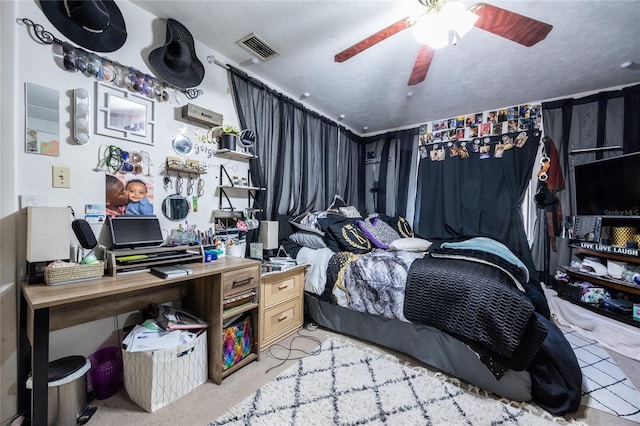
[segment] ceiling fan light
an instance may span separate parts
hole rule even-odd
[[[449,29],[447,23],[441,18],[439,13],[429,13],[413,26],[413,34],[417,41],[430,47],[435,49],[443,47],[447,45],[449,41]]]
[[[463,11],[455,20],[452,24],[452,27],[457,34],[461,38],[469,32],[473,27],[476,22],[479,18],[479,16],[473,13],[466,10]]]
[[[457,41],[469,32],[475,23],[479,16],[473,13],[468,11],[460,1],[450,1],[435,9],[433,9],[414,25],[413,29],[415,38],[420,42],[434,48],[440,48],[451,44],[455,45]]]
[[[437,11],[442,20],[446,22],[449,28],[454,30],[460,39],[469,32],[479,17],[479,16],[467,10],[461,1],[451,1],[446,3]]]

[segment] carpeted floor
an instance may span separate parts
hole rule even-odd
[[[209,381],[197,388],[189,394],[154,413],[147,413],[132,402],[122,389],[110,399],[92,402],[91,405],[97,406],[98,410],[88,424],[92,426],[111,425],[206,425],[218,418],[234,406],[248,397],[259,388],[273,380],[279,374],[317,347],[319,342],[332,337],[345,341],[346,337],[321,328],[313,330],[303,329],[296,335],[283,340],[280,345],[273,346],[269,352],[263,352],[259,361],[250,364],[226,378],[220,386]],[[594,426],[608,426],[619,425],[632,426],[636,423],[588,406],[583,405],[578,412],[566,417]],[[640,386],[640,363],[607,350],[615,362],[635,383],[636,388]],[[354,339],[349,340],[356,346],[362,348],[371,348],[392,354],[411,365],[421,365],[408,357],[382,349]],[[291,358],[283,363],[279,359]],[[305,339],[299,335],[311,336]],[[295,348],[291,353],[287,348]]]
[[[371,424],[408,425],[428,424],[503,425],[535,425],[552,424],[549,414],[529,404],[511,404],[507,401],[480,396],[478,390],[470,391],[446,379],[441,375],[430,374],[427,370],[402,363],[396,358],[370,349],[361,349],[342,339],[330,338],[322,343],[321,350],[299,361],[215,421],[209,426],[278,425],[348,425]]]

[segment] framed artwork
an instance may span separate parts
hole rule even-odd
[[[104,84],[97,82],[96,111],[96,133],[104,135],[154,146],[155,115],[153,99],[148,98],[131,92],[126,89]]]

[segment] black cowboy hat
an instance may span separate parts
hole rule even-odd
[[[149,62],[156,72],[159,77],[176,86],[182,88],[190,88],[199,85],[203,79],[205,71],[202,62],[198,59],[195,51],[194,40],[189,31],[179,22],[170,18],[167,20],[166,41],[164,45],[152,51],[149,55]]]
[[[127,36],[125,21],[118,7],[113,0],[83,0],[79,1],[65,0],[39,0],[42,10],[51,23],[65,36],[80,46],[93,51],[104,52],[112,52],[118,49],[125,43]]]

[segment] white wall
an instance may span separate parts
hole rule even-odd
[[[151,171],[154,177],[154,210],[161,220],[162,227],[168,231],[178,225],[162,217],[160,201],[174,190],[164,191],[162,183],[165,156],[177,156],[171,146],[172,137],[186,126],[189,136],[195,141],[195,129],[206,130],[177,120],[180,116],[179,108],[188,101],[183,95],[181,103],[155,103],[156,119],[155,144],[151,146],[93,134],[88,145],[78,145],[73,142],[70,128],[72,89],[85,88],[90,92],[92,113],[95,113],[95,80],[80,73],[70,73],[56,64],[53,46],[37,43],[26,26],[15,22],[19,18],[29,18],[62,40],[67,41],[46,18],[35,1],[0,1],[0,21],[2,25],[0,76],[0,97],[2,101],[0,113],[0,237],[2,252],[0,263],[1,291],[2,300],[0,313],[2,338],[1,355],[2,368],[0,377],[1,393],[0,421],[4,424],[16,413],[17,372],[16,331],[18,283],[25,275],[25,259],[26,215],[19,210],[19,195],[48,195],[48,206],[57,207],[71,206],[79,218],[83,217],[85,204],[104,204],[104,172],[95,171],[101,146],[112,144],[131,151],[145,150],[149,153],[153,164]],[[56,157],[24,153],[24,86],[27,82],[58,89],[60,93],[60,155]],[[124,46],[115,52],[101,55],[149,74],[147,58],[150,51],[165,43],[165,21],[152,16],[132,3],[120,0],[118,4],[127,23],[128,38]],[[50,359],[71,355],[89,355],[104,345],[117,345],[119,338],[114,332],[117,326],[122,326],[126,316],[120,316],[52,332],[50,344]],[[205,60],[210,53],[225,63],[225,58],[197,42],[196,50],[206,69],[204,80],[199,87],[205,93],[191,102],[224,115],[225,124],[237,124],[237,118],[229,92],[226,70]],[[212,227],[211,212],[218,207],[217,184],[220,164],[228,164],[240,176],[246,176],[247,163],[219,159],[202,152],[189,158],[199,160],[208,166],[208,173],[202,176],[205,180],[205,195],[198,200],[199,211],[188,216],[189,224],[196,224],[199,230]],[[71,167],[71,189],[52,188],[52,170],[53,165]],[[105,243],[103,225],[96,225],[93,232]],[[233,200],[235,206],[246,207],[246,196],[240,196]]]

